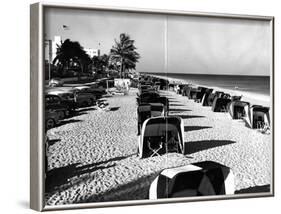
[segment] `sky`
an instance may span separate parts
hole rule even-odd
[[[128,33],[133,40],[141,57],[136,67],[136,71],[145,72],[210,74],[243,75],[258,75],[269,76],[270,72],[272,47],[270,23],[265,21],[201,17],[173,15],[151,14],[105,11],[69,9],[61,8],[47,8],[45,15],[45,39],[52,39],[58,35],[64,40],[68,38],[73,41],[77,41],[85,48],[101,49],[101,54],[108,54],[111,48],[114,44],[114,40],[119,38],[120,33]],[[69,26],[67,30],[63,29],[63,25]]]

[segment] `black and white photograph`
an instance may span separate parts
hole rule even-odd
[[[273,52],[272,21],[268,19],[245,17],[227,17],[211,15],[190,15],[171,13],[161,13],[48,6],[44,10],[43,46],[44,110],[44,155],[44,206],[54,206],[93,203],[138,201],[153,202],[175,199],[195,200],[253,196],[271,196],[273,188],[273,72],[272,68]]]

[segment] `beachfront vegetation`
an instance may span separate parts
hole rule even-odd
[[[136,68],[136,64],[140,57],[139,53],[135,50],[138,49],[134,46],[135,41],[131,39],[129,35],[124,33],[121,33],[118,40],[115,40],[115,43],[110,50],[108,54],[98,55],[91,58],[86,52],[79,42],[67,39],[57,46],[56,56],[51,64],[46,64],[46,69],[51,69],[51,78],[58,77],[62,78],[67,77],[76,77],[77,75],[78,79],[83,75],[85,75],[94,78],[101,78],[111,76],[123,78],[128,78],[132,72]],[[46,76],[48,79],[50,78]]]
[[[57,50],[55,59],[53,60],[53,64],[57,65],[57,69],[60,74],[62,75],[69,70],[77,70],[78,77],[80,77],[81,73],[87,72],[88,70],[89,65],[91,64],[91,60],[89,56],[84,50],[82,46],[81,46],[79,42],[73,41],[67,39],[63,42],[61,42],[61,44],[57,46]]]
[[[105,54],[104,55],[98,56],[93,56],[92,61],[92,67],[94,72],[98,75],[105,75],[107,74],[107,70],[109,63],[109,56]]]
[[[116,65],[120,67],[120,77],[127,77],[128,75],[129,70],[135,69],[136,67],[136,63],[137,63],[140,56],[138,52],[136,52],[136,48],[134,44],[135,41],[131,39],[129,35],[124,33],[120,33],[119,40],[115,40],[115,45],[111,48],[110,53],[110,60],[113,65]]]

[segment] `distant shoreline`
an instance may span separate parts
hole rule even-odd
[[[150,75],[159,78],[166,79],[170,82],[172,82],[180,84],[191,84],[195,86],[201,86],[214,89],[214,91],[222,91],[226,93],[228,93],[233,96],[234,95],[238,95],[238,96],[242,95],[242,100],[245,101],[250,102],[251,105],[262,105],[267,107],[271,107],[271,105],[270,96],[269,96],[262,94],[244,91],[238,90],[240,89],[235,90],[214,86],[209,85],[199,84],[193,81],[190,81],[176,78],[172,77],[167,77],[163,76],[160,74],[151,74],[151,73],[147,75]]]

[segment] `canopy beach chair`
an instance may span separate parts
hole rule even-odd
[[[241,119],[246,116],[245,107],[245,106],[249,106],[251,104],[248,102],[237,100],[235,101],[232,101],[229,106],[228,111],[229,112],[231,117],[233,118],[231,119]]]
[[[228,104],[232,101],[230,99],[226,98],[222,98],[216,97],[213,102],[212,107],[212,111],[217,112],[227,112],[228,108]]]
[[[139,144],[139,157],[141,158],[152,157],[158,155],[160,155],[171,152],[184,153],[185,150],[184,145],[184,127],[183,120],[179,117],[171,116],[166,117],[156,117],[148,119],[143,123]]]
[[[207,103],[206,101],[207,105],[208,106],[212,106],[215,99],[216,98],[221,98],[223,96],[224,92],[218,91],[217,91],[214,93],[209,94],[209,96],[207,98]]]
[[[165,116],[164,115],[164,105],[161,103],[149,103],[151,106],[151,117]]]
[[[249,105],[246,105],[245,108],[245,115],[244,120],[246,123],[246,125],[253,129],[265,129],[270,127],[270,122],[269,109],[270,108],[257,105],[253,105],[252,107],[249,107]]]
[[[201,103],[205,93],[207,89],[208,88],[202,87],[198,87],[198,91],[195,93],[194,98],[195,102]]]
[[[156,92],[147,92],[140,94],[137,98],[137,100],[138,104],[143,103],[149,103],[149,101],[158,99],[161,96]]]
[[[145,104],[141,104],[139,105],[137,110],[138,122],[138,134],[140,134],[141,129],[143,122],[147,119],[151,117],[151,105],[146,103]]]
[[[178,167],[173,168],[165,169],[158,175],[150,185],[149,194],[149,199],[170,198],[184,197],[201,196],[217,195],[234,194],[234,176],[230,168],[221,164],[215,162],[209,161],[205,161],[203,162],[195,163]]]
[[[205,106],[211,106],[211,105],[208,101],[209,97],[212,93],[213,89],[209,88],[207,90],[206,88],[205,94],[203,96],[202,101],[202,105]]]
[[[191,88],[187,91],[187,95],[188,99],[195,99],[196,97],[196,93],[200,91],[197,87],[189,87]]]

